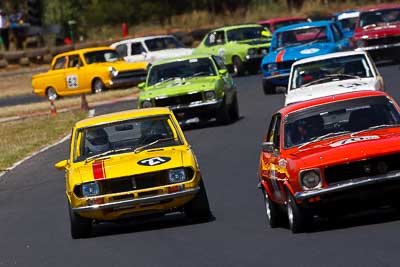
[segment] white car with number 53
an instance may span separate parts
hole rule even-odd
[[[292,65],[290,74],[288,87],[285,99],[285,105],[325,96],[338,94],[355,91],[366,90],[379,90],[383,91],[384,87],[383,79],[369,55],[363,51],[347,51],[328,54],[326,55],[313,57],[297,61]]]

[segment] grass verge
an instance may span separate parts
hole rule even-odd
[[[4,107],[0,109],[0,118],[9,117],[15,116],[26,115],[39,112],[45,112],[50,110],[50,104],[47,100],[43,102],[20,105],[10,106]],[[115,98],[123,97],[136,94],[139,92],[139,88],[130,88],[128,89],[111,90],[96,94],[87,95],[87,100],[89,105],[95,102],[109,100]],[[80,106],[81,100],[79,96],[77,97],[72,97],[64,98],[55,101],[55,105],[57,109],[63,109],[72,107],[76,106]]]
[[[44,147],[57,141],[64,136],[69,133],[74,123],[79,120],[83,119],[87,117],[87,113],[83,111],[74,111],[51,116],[52,115],[35,117],[24,120],[15,121],[2,123],[0,129],[0,151],[2,151],[2,155],[0,158],[0,170],[4,170],[12,166],[12,164],[39,150]]]
[[[20,75],[8,77],[4,77],[0,78],[1,79],[0,86],[0,98],[5,98],[28,94],[32,93],[31,80],[32,75],[30,74],[23,74],[25,75]]]

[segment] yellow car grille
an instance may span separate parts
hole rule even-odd
[[[118,78],[128,78],[138,76],[146,76],[147,72],[146,70],[130,70],[128,71],[120,71],[118,75]]]
[[[100,190],[100,195],[104,195],[127,192],[135,190],[147,189],[152,188],[163,186],[170,185],[168,174],[169,170],[162,170],[164,171],[153,172],[144,174],[129,176],[118,178],[110,178],[102,180],[97,180]],[[191,168],[185,168],[187,180],[191,180],[193,178],[194,172]],[[79,197],[83,196],[82,194],[81,185],[77,185],[74,189],[74,193]]]

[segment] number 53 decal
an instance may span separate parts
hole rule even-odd
[[[77,75],[70,75],[66,76],[67,87],[70,88],[77,88],[78,86],[78,79]]]

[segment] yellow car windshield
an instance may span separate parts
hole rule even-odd
[[[101,156],[126,152],[137,152],[149,149],[180,145],[184,144],[172,121],[168,115],[164,116],[156,116],[137,119],[133,119],[107,123],[99,125],[78,129],[75,135],[75,141],[74,162],[85,160],[94,159]]]

